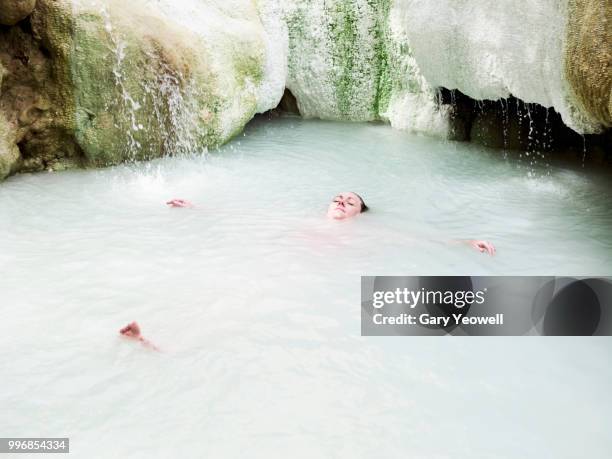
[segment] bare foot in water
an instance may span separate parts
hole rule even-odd
[[[171,200],[166,202],[167,205],[171,207],[193,208],[194,206],[192,203],[186,200],[180,199],[173,199]]]
[[[132,322],[120,330],[120,333],[125,336],[135,338],[137,339],[141,337],[140,327],[139,326],[136,322]]]
[[[482,253],[486,252],[487,253],[492,256],[496,254],[496,250],[495,246],[491,243],[487,241],[481,240],[471,240],[467,242],[474,248]]]
[[[146,346],[154,350],[160,351],[157,347],[147,340],[141,336],[140,326],[135,322],[131,322],[120,330],[120,334],[126,337],[137,340],[141,342]]]

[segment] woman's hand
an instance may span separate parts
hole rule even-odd
[[[470,240],[468,241],[467,241],[470,245],[481,252],[486,252],[491,256],[495,254],[496,250],[493,244],[487,241],[479,240]]]
[[[194,206],[192,203],[186,200],[180,199],[173,199],[165,203],[171,207],[193,208]]]

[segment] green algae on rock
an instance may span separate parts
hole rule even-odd
[[[144,159],[219,145],[238,133],[255,112],[257,86],[262,80],[261,28],[254,8],[243,8],[245,13],[231,19],[237,24],[230,32],[220,31],[222,23],[217,27],[215,40],[193,33],[189,29],[165,20],[161,13],[146,12],[145,4],[126,6],[111,2],[40,0],[30,20],[31,34],[16,26],[0,32],[0,61],[8,65],[0,88],[2,177],[17,171],[32,171],[80,166],[101,166],[133,159]],[[211,41],[225,46],[210,46]]]
[[[2,113],[0,111],[0,181],[16,171],[19,164],[20,158],[18,147],[14,141],[14,132]]]
[[[17,26],[0,32],[0,61],[10,66],[0,93],[2,104],[2,172],[4,176],[17,170],[31,171],[79,166],[104,166],[128,160],[148,159],[164,155],[200,151],[206,147],[220,145],[241,131],[258,109],[269,109],[276,100],[260,102],[261,88],[264,78],[263,29],[254,5],[249,0],[236,0],[222,4],[194,1],[194,6],[205,6],[193,23],[189,14],[177,15],[171,2],[161,2],[154,8],[146,1],[133,2],[82,0],[39,0],[26,29]],[[24,115],[24,100],[33,108]]]
[[[387,64],[384,58],[384,46],[381,28],[385,21],[384,16],[389,2],[334,0],[326,2],[317,0],[304,2],[288,2],[281,18],[287,25],[289,44],[287,86],[297,100],[300,111],[304,116],[339,120],[366,121],[379,119],[379,82]]]
[[[79,1],[73,13],[74,26],[71,71],[76,111],[76,138],[91,165],[105,165],[127,160],[148,159],[162,155],[196,151],[204,147],[222,144],[238,132],[255,113],[255,89],[262,76],[263,61],[256,28],[242,27],[243,36],[217,30],[216,47],[203,36],[169,19],[160,11],[152,11],[141,3],[106,2],[102,7],[91,1]],[[249,23],[248,15],[242,22]]]
[[[276,0],[259,1],[261,12],[263,3],[275,2],[279,5],[271,10],[276,14],[275,21],[284,23],[288,39],[287,76],[287,87],[296,98],[302,116],[334,120],[366,121],[387,120],[395,127],[446,137],[449,130],[449,109],[437,105],[435,89],[429,86],[420,73],[419,68],[411,52],[409,41],[403,27],[404,5],[387,0],[361,0],[357,1],[341,0],[324,1],[316,0],[280,2]],[[264,16],[271,13],[266,10]]]

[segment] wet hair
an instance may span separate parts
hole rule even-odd
[[[369,210],[369,208],[365,203],[362,197],[356,193],[352,192],[360,199],[361,206],[360,211],[361,213],[365,212]]]

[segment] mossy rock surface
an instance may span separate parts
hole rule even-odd
[[[36,0],[0,0],[0,24],[9,26],[14,25],[31,14],[36,4]]]
[[[180,10],[169,0],[153,4],[143,0],[126,2],[114,0],[39,0],[26,25],[0,30],[0,64],[10,65],[3,72],[7,76],[0,92],[0,146],[1,176],[20,170],[32,171],[80,166],[102,166],[181,153],[195,153],[222,144],[238,133],[255,114],[261,93],[260,87],[265,76],[264,32],[254,3],[249,0],[205,1],[193,3],[199,8],[192,12]],[[190,13],[200,15],[192,20]]]
[[[565,73],[576,103],[582,115],[594,124],[598,124],[604,128],[612,128],[612,2],[604,0],[569,0],[569,8],[565,54]]]

